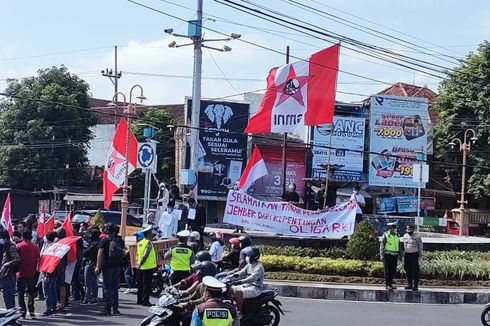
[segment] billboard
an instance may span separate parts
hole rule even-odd
[[[427,153],[428,107],[428,100],[424,98],[401,97],[391,96],[372,96],[371,101],[370,138],[369,179],[369,184],[373,186],[385,186],[415,188],[419,185],[412,180],[412,166],[417,163],[417,159],[425,159]]]
[[[273,196],[278,197],[282,195],[282,180],[283,176],[282,149],[280,146],[276,146],[258,145],[268,170],[268,175],[259,179],[248,189],[248,193],[256,195]],[[286,164],[286,185],[292,182],[296,184],[298,193],[303,197],[305,190],[305,185],[303,179],[306,175],[306,166],[305,161],[306,151],[304,148],[292,147],[287,147]]]
[[[226,200],[228,191],[240,177],[242,172],[245,167],[247,159],[247,135],[243,133],[248,121],[249,113],[249,104],[247,103],[224,101],[201,100],[200,112],[199,131],[199,143],[200,148],[199,152],[198,169],[198,195],[200,198],[211,199]],[[187,108],[189,111],[192,106],[192,100],[187,98]]]
[[[315,145],[330,147],[330,164],[342,166],[334,170],[332,174],[333,180],[342,181],[354,181],[358,182],[362,181],[363,171],[363,157],[365,130],[365,119],[358,117],[334,116],[333,123],[333,132],[330,136],[330,126],[326,125],[312,127],[311,138],[311,143]],[[325,179],[326,175],[326,170],[320,165],[328,163],[328,149],[324,147],[313,146],[312,169],[312,178],[317,179]]]

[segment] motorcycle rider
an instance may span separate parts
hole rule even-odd
[[[155,247],[152,241],[153,237],[152,225],[148,225],[143,231],[144,238],[138,242],[137,249],[137,270],[138,268],[137,277],[138,290],[137,297],[137,304],[140,304],[144,306],[151,306],[149,299],[150,294],[153,274],[157,266],[157,259]]]
[[[234,237],[234,238],[229,239],[229,243],[230,243],[232,247],[230,252],[223,256],[221,260],[214,262],[216,263],[220,266],[222,270],[226,268],[227,267],[232,270],[234,270],[238,268],[239,264],[239,257],[241,249],[240,248],[240,243],[238,239],[239,238]]]
[[[170,262],[170,267],[173,272],[170,278],[171,284],[177,284],[182,280],[190,275],[191,266],[194,262],[195,258],[191,247],[187,243],[190,233],[188,230],[184,230],[177,233],[179,243],[168,250],[164,257],[165,260]]]
[[[265,270],[263,266],[259,261],[260,255],[260,251],[258,247],[250,247],[246,254],[245,260],[246,258],[247,265],[236,274],[231,273],[235,279],[233,282],[232,290],[238,310],[241,314],[243,305],[243,299],[246,299],[258,297],[261,293],[264,287],[263,283],[265,275]]]
[[[238,239],[240,243],[240,247],[241,249],[239,257],[239,269],[240,269],[244,268],[247,263],[246,264],[245,258],[247,254],[251,248],[252,244],[252,239],[247,234],[240,236]]]
[[[236,326],[240,325],[239,319],[236,308],[231,304],[223,302],[221,299],[224,289],[226,285],[215,278],[207,275],[203,280],[206,289],[205,292],[204,297],[206,301],[195,308],[192,317],[191,326]]]
[[[211,258],[210,254],[206,251],[201,251],[196,254],[195,258],[195,262],[192,266],[192,273],[186,278],[182,280],[177,284],[176,283],[175,288],[180,290],[184,290],[184,294],[193,294],[197,287],[202,281],[202,277],[201,268],[203,262],[210,262]]]
[[[195,255],[196,254],[202,249],[201,237],[198,231],[193,231],[190,233],[189,240],[189,245],[192,249]]]

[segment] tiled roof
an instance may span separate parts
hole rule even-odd
[[[98,121],[99,124],[114,124],[118,122],[120,118],[118,115],[122,115],[124,113],[123,104],[125,103],[119,102],[117,103],[117,107],[113,107],[108,104],[113,101],[104,99],[90,98],[89,103],[90,107],[96,112],[99,120]],[[176,124],[183,124],[184,120],[184,104],[154,105],[148,105],[136,104],[136,115],[138,116],[142,115],[142,113],[151,108],[164,108],[171,113]]]

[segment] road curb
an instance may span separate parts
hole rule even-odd
[[[423,288],[416,292],[399,289],[392,291],[388,291],[380,287],[376,289],[372,287],[352,286],[347,285],[343,288],[338,285],[318,284],[311,286],[304,284],[290,284],[275,282],[266,282],[267,286],[277,288],[280,296],[289,297],[332,300],[366,301],[375,302],[390,302],[413,303],[436,304],[485,304],[490,302],[490,294],[489,290],[481,289],[453,289],[446,289],[441,290],[434,288]]]

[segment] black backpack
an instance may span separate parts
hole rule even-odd
[[[114,237],[113,239],[110,239],[108,256],[107,263],[107,264],[113,266],[117,266],[122,264],[124,257],[124,251],[122,246],[120,242],[117,238]]]

